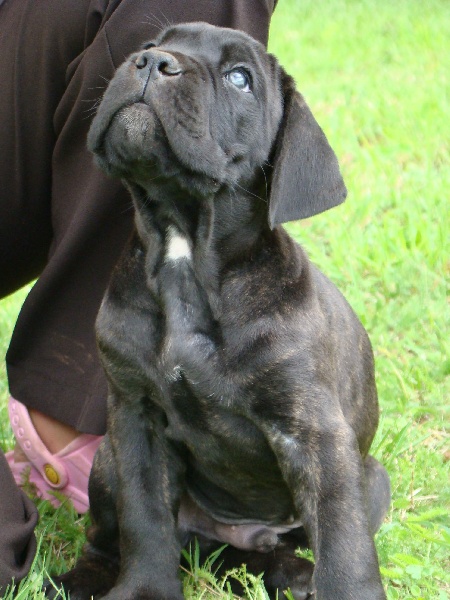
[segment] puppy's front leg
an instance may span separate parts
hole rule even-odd
[[[314,583],[317,600],[384,600],[385,596],[380,577],[378,562],[373,540],[369,531],[362,462],[354,432],[342,421],[337,419],[327,426],[311,425],[299,427],[297,433],[292,433],[292,426],[283,430],[279,427],[267,430],[267,435],[277,456],[285,479],[292,492],[295,504],[306,529],[315,557]]]
[[[116,586],[105,596],[103,600],[182,600],[183,596],[178,575],[179,558],[181,549],[176,530],[176,518],[183,481],[183,464],[175,448],[169,443],[164,434],[165,423],[162,411],[147,398],[125,396],[116,389],[111,395],[109,401],[108,429],[112,445],[118,480],[117,508],[120,539],[120,573]]]
[[[177,359],[179,365],[191,381],[195,381],[198,391],[208,397],[212,390],[226,385],[221,366],[223,361],[218,340],[220,333],[215,323],[209,298],[205,289],[197,277],[194,267],[192,254],[188,242],[172,228],[169,232],[169,242],[165,261],[159,272],[159,291],[164,304],[168,343]]]

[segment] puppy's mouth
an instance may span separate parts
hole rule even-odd
[[[103,143],[104,150],[108,144],[115,146],[120,146],[128,149],[130,156],[137,160],[140,158],[145,161],[145,151],[154,141],[156,134],[157,125],[154,113],[148,105],[143,101],[139,101],[125,106],[118,110],[111,120],[111,122],[104,136]]]
[[[155,142],[157,124],[153,113],[148,105],[141,101],[137,101],[121,106],[112,114],[107,125],[95,141],[95,145],[92,150],[100,167],[109,175],[124,177],[131,177],[138,164],[145,168],[152,160],[152,152]]]
[[[122,122],[132,138],[141,135],[145,137],[150,125],[150,108],[145,102],[141,101],[129,105],[126,105],[116,113],[116,117]]]
[[[190,173],[224,183],[230,158],[211,135],[209,113],[212,102],[203,86],[205,74],[188,62],[181,69],[181,61],[166,61],[166,53],[148,75],[145,62],[147,54],[143,53],[131,59],[120,68],[110,83],[91,127],[88,138],[88,146],[96,156],[99,166],[108,174],[133,181],[138,170],[140,180],[146,165],[150,168],[149,177],[157,175],[156,168],[161,167],[163,176],[167,170],[172,173],[174,169],[185,174]]]

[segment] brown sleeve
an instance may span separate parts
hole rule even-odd
[[[96,104],[116,68],[128,55],[157,34],[166,24],[187,21],[206,21],[216,25],[244,30],[266,44],[273,0],[55,0],[47,0],[45,10],[34,0],[4,2],[0,11],[0,71],[2,78],[0,101],[0,296],[5,295],[39,276],[20,313],[7,355],[8,380],[11,394],[25,404],[87,433],[104,434],[106,415],[106,382],[97,357],[94,329],[94,321],[112,269],[131,231],[133,214],[130,197],[119,181],[106,178],[95,165],[86,148],[86,137]]]

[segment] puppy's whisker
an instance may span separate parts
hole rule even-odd
[[[159,179],[162,178],[162,175],[158,175],[150,179],[146,180],[149,183]]]
[[[263,173],[265,182],[265,186],[266,202],[268,202],[268,183],[265,171],[263,165],[260,166],[260,167]]]
[[[260,200],[265,203],[267,203],[267,199],[265,199],[250,191],[236,183],[234,185],[246,193]]]
[[[98,107],[98,105],[95,105],[82,110],[82,114],[89,113],[95,112]]]
[[[154,23],[151,21],[142,21],[143,24],[151,27],[159,32],[163,30],[163,27]]]
[[[237,199],[237,195],[236,190],[232,187],[229,188],[230,206],[230,212],[233,213],[234,211],[234,200]]]
[[[99,106],[101,102],[101,98],[98,98],[94,99],[82,99],[81,102],[91,104],[91,106],[86,108],[81,112],[86,112],[95,111]]]
[[[83,110],[82,112],[85,116],[84,115],[83,120],[85,120],[89,118],[96,113],[97,110],[100,103],[101,102],[96,102],[93,106]]]
[[[159,9],[158,9],[160,13],[165,21],[166,28],[167,27],[169,27],[173,25],[173,21],[170,20],[167,16],[162,10],[160,7]]]
[[[121,212],[121,214],[125,215],[132,211],[134,212],[134,206],[133,202],[130,202],[128,206],[124,208]]]
[[[143,204],[144,208],[148,208],[150,206],[151,202],[151,198],[148,196],[146,196],[146,197]]]
[[[90,119],[94,114],[95,116],[95,109],[88,109],[90,110],[83,111],[84,115],[82,118],[82,120],[86,120]]]
[[[151,13],[151,14],[145,16],[147,20],[145,23],[158,30],[158,31],[162,31],[165,27],[164,23],[157,17],[155,13]]]

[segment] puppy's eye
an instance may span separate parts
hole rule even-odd
[[[226,73],[224,77],[228,81],[233,85],[240,90],[244,92],[251,92],[250,77],[248,73],[244,69],[240,68],[235,68]]]

